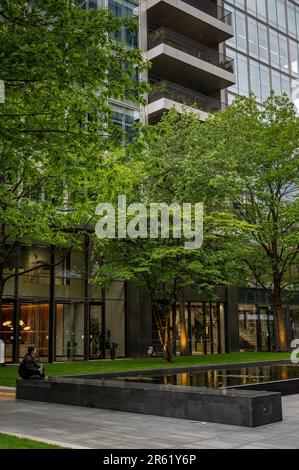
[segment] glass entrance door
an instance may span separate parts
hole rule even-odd
[[[205,333],[204,337],[205,347],[205,354],[209,354],[213,353],[213,336],[212,338],[213,331],[211,317],[211,312],[210,303],[206,302],[205,304],[204,302],[204,309],[205,313],[204,322]]]
[[[13,347],[14,335],[13,337],[14,331],[14,319],[13,321],[14,313],[14,304],[3,304],[2,307],[1,319],[0,330],[0,339],[4,341],[5,345],[5,362],[13,362]]]
[[[270,318],[269,312],[267,308],[260,308],[259,310],[260,332],[260,350],[263,352],[267,352],[271,350],[272,334],[272,330],[271,332],[270,326],[272,322],[274,321],[270,322]]]
[[[56,361],[80,360],[84,359],[84,303],[57,303],[56,306]]]
[[[213,354],[225,352],[225,329],[224,308],[224,304],[205,302],[187,302],[185,306],[185,318],[190,354]],[[176,350],[179,354],[180,348],[179,310],[177,305],[176,318]]]
[[[195,354],[205,354],[205,321],[203,307],[203,303],[191,303],[191,342],[192,352]]]
[[[103,332],[105,328],[105,322],[103,306],[102,304],[90,304],[89,309],[89,355],[90,359],[98,359],[104,357],[104,343],[103,345],[104,337]]]
[[[292,308],[291,311],[291,316],[292,334],[292,339],[298,339],[299,337],[299,308]]]
[[[19,318],[19,357],[22,358],[27,352],[28,346],[34,345],[36,348],[36,358],[41,362],[46,362],[48,359],[48,342],[49,338],[48,334],[49,318],[49,303],[25,303],[20,305]]]
[[[258,316],[255,305],[239,305],[239,327],[240,349],[242,351],[258,351]]]
[[[266,307],[259,307],[247,305],[239,305],[239,323],[240,345],[240,351],[246,351],[248,350],[266,352],[274,350],[274,317],[272,312]]]

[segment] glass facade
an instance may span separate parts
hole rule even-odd
[[[95,259],[90,245],[83,238],[81,247],[70,252],[62,249],[39,245],[29,246],[19,246],[8,260],[5,269],[5,275],[20,274],[11,278],[5,288],[5,299],[2,309],[0,325],[0,337],[5,341],[5,362],[16,362],[26,354],[28,346],[35,345],[37,350],[37,357],[40,362],[92,359],[110,357],[111,349],[114,342],[116,356],[125,356],[125,331],[124,284],[115,281],[105,295],[101,289],[88,283],[88,273],[92,273],[96,267]],[[43,262],[44,266],[33,269]]]
[[[274,350],[274,317],[269,307],[263,307],[255,305],[245,304],[240,304],[238,309],[239,311],[239,324],[240,346],[240,351],[257,351],[266,352]]]
[[[287,93],[288,97],[292,97],[292,85],[299,77],[299,2],[291,0],[227,0],[224,7],[233,13],[233,22],[236,36],[226,42],[226,54],[235,59],[235,63],[237,79],[237,84],[228,89],[228,103],[231,103],[235,95],[242,95],[247,96],[252,90],[260,102],[269,96],[271,89],[277,94]]]
[[[298,339],[299,337],[299,307],[291,307],[290,310],[291,325],[292,331],[292,339]]]
[[[134,2],[127,0],[108,0],[108,7],[111,12],[115,17],[120,18],[132,19],[134,16],[138,16],[138,5]],[[123,27],[119,31],[116,36],[118,40],[124,42],[128,47],[137,48],[138,46],[138,31],[132,31],[127,28]]]
[[[84,359],[84,303],[72,302],[70,303],[56,303],[56,328],[55,347],[56,345],[55,357],[56,361],[77,360]]]
[[[185,302],[185,321],[187,332],[187,336],[188,352],[195,355],[225,353],[225,306],[223,303],[201,302]],[[170,330],[172,342],[172,349],[176,352],[180,352],[180,342],[181,338],[180,333],[179,306],[177,306],[176,314],[172,318]]]
[[[135,122],[139,120],[140,116],[139,108],[138,108],[131,103],[127,104],[126,102],[111,102],[112,110],[111,118],[115,126],[114,138],[123,141],[132,141],[134,134],[133,126]],[[106,7],[117,18],[125,18],[129,20],[139,16],[139,1],[123,0],[86,0],[81,3],[84,9],[101,8]],[[139,44],[139,34],[138,30],[127,29],[124,24],[114,36],[118,40],[125,44],[129,48],[137,48]],[[131,80],[138,80],[138,76],[133,76]]]
[[[124,102],[115,102],[111,103],[113,112],[111,117],[116,129],[115,135],[117,139],[119,139],[131,142],[134,136],[134,131],[133,127],[135,122],[139,120],[140,114],[139,109]],[[104,4],[115,17],[122,18],[131,19],[138,16],[139,12],[138,2],[127,0],[102,0],[102,4]],[[123,26],[115,36],[118,40],[124,43],[128,48],[137,48],[139,44],[139,30],[133,31]],[[131,80],[138,80],[138,76],[134,76]]]
[[[115,135],[117,139],[127,140],[125,141],[131,142],[136,134],[136,130],[134,128],[135,123],[139,120],[140,116],[140,111],[132,107],[129,107],[124,104],[118,103],[111,103],[112,107],[112,113],[111,117],[113,122],[115,126]]]

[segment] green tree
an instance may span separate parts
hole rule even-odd
[[[125,150],[128,167],[137,162],[141,165],[140,180],[135,182],[128,196],[128,202],[138,201],[148,205],[152,203],[204,203],[204,242],[201,248],[185,249],[186,236],[181,239],[171,238],[177,226],[174,218],[170,220],[170,238],[163,238],[161,230],[157,239],[146,238],[111,240],[98,241],[98,245],[103,261],[94,281],[106,287],[113,279],[128,280],[147,287],[160,340],[166,361],[171,361],[169,330],[170,314],[179,301],[180,321],[181,354],[188,354],[184,307],[184,288],[190,286],[213,297],[215,284],[223,284],[229,279],[233,284],[239,275],[236,246],[243,231],[247,228],[247,224],[240,222],[229,212],[225,196],[232,186],[218,175],[213,159],[213,148],[205,129],[195,116],[191,114],[180,115],[172,110],[158,125],[142,128],[139,141]],[[197,169],[197,179],[192,179],[194,171],[193,160],[195,150],[200,163]],[[210,146],[210,155],[200,152]],[[204,184],[197,185],[200,177]]]
[[[276,351],[286,351],[289,347],[285,311],[283,307],[283,296],[298,285],[299,239],[298,221],[299,217],[299,157],[298,153],[299,143],[299,121],[293,105],[286,96],[277,97],[273,94],[260,107],[253,96],[249,99],[238,98],[234,104],[207,124],[212,139],[215,145],[214,153],[223,177],[228,176],[232,181],[232,189],[230,196],[232,211],[240,221],[245,221],[255,227],[248,242],[246,251],[240,254],[240,263],[246,264],[249,270],[251,283],[266,290],[271,302],[275,317],[276,331]]]
[[[110,176],[114,146],[114,131],[111,120],[110,98],[126,98],[139,102],[146,87],[143,82],[137,82],[131,78],[141,72],[145,66],[140,51],[131,49],[117,40],[116,32],[122,27],[136,28],[132,21],[117,19],[110,15],[107,9],[86,11],[70,0],[0,0],[0,78],[5,82],[5,103],[0,105],[0,297],[2,300],[5,282],[12,276],[6,277],[4,270],[5,263],[17,244],[23,242],[29,244],[34,240],[49,244],[71,246],[77,242],[72,227],[85,228],[91,220],[97,200],[101,198],[106,182],[106,169]]]

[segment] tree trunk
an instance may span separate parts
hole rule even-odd
[[[184,293],[183,289],[180,289],[179,294],[179,317],[180,339],[180,356],[184,356],[188,355],[188,348],[187,335],[185,317],[185,310]]]
[[[287,329],[286,310],[283,306],[282,294],[281,283],[281,274],[276,265],[273,270],[273,286],[272,307],[274,316],[275,338],[275,350],[278,352],[288,352],[289,350],[288,338]]]
[[[287,332],[286,309],[281,305],[273,305],[272,309],[273,309],[274,318],[275,332],[275,352],[288,352],[289,350],[288,337]]]
[[[153,311],[158,333],[159,338],[163,353],[164,360],[168,363],[172,363],[172,356],[170,346],[169,329],[169,325],[170,311],[165,313],[165,310],[161,310],[154,306],[153,307]]]

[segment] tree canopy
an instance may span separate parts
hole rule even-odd
[[[110,176],[110,161],[115,150],[114,128],[112,124],[110,100],[126,98],[139,103],[146,88],[144,82],[133,79],[146,67],[139,50],[131,48],[117,40],[117,31],[124,26],[133,30],[136,26],[133,20],[116,19],[105,9],[87,11],[70,0],[0,0],[0,77],[5,83],[5,103],[0,105],[0,293],[2,295],[5,278],[3,274],[4,265],[15,244],[21,242],[30,243],[35,239],[50,244],[66,244],[72,242],[71,228],[85,226],[94,214],[97,198],[101,199],[107,169]]]
[[[139,140],[125,149],[125,158],[129,167],[138,163],[140,167],[140,177],[127,195],[128,202],[141,202],[148,207],[152,203],[171,205],[177,202],[182,208],[184,203],[204,203],[203,228],[203,245],[190,250],[185,247],[186,235],[179,239],[173,237],[176,223],[170,212],[170,238],[164,237],[161,229],[158,236],[154,238],[140,236],[133,240],[128,235],[125,239],[101,240],[97,241],[103,260],[103,265],[99,268],[95,282],[105,286],[115,279],[129,280],[147,287],[150,297],[154,316],[166,357],[170,357],[168,349],[169,343],[168,331],[171,309],[175,308],[178,301],[184,310],[183,292],[186,286],[190,286],[213,297],[215,285],[238,281],[242,276],[242,268],[238,267],[237,245],[246,232],[248,224],[238,220],[229,210],[227,194],[231,187],[218,173],[214,163],[213,148],[209,134],[193,114],[181,115],[171,110],[158,125],[141,128]],[[194,151],[198,157],[197,175],[202,181],[202,185],[194,184],[193,165]],[[180,327],[182,339],[185,329],[183,312]],[[181,345],[181,354],[186,346],[186,340]],[[192,227],[195,231],[195,217],[193,213]]]
[[[232,212],[241,221],[246,222],[254,228],[248,241],[246,250],[240,250],[240,262],[248,267],[248,282],[267,291],[275,315],[277,336],[276,341],[276,349],[288,350],[285,313],[283,309],[283,298],[293,289],[298,287],[299,239],[298,221],[299,215],[299,123],[294,106],[285,95],[276,97],[273,92],[270,97],[264,101],[262,107],[257,104],[254,95],[248,98],[239,98],[225,111],[209,121],[207,125],[214,144],[214,155],[223,176],[231,181],[232,187],[229,197]],[[199,172],[200,162],[197,163]]]

